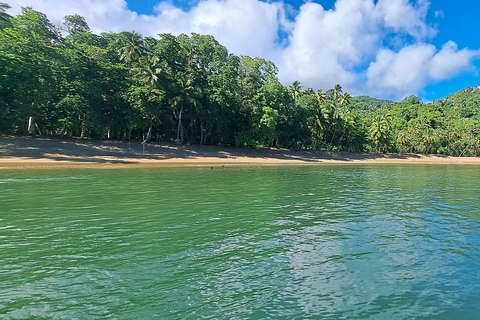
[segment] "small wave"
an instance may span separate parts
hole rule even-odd
[[[469,206],[456,205],[452,205],[444,203],[437,203],[436,206],[438,207],[450,209],[465,210],[470,210],[473,208]]]
[[[84,177],[73,176],[71,177],[62,177],[54,178],[56,177],[42,178],[10,178],[0,179],[0,184],[13,183],[19,183],[40,182],[56,182],[60,181],[81,180],[85,180],[90,178]]]

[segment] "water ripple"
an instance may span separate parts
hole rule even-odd
[[[454,319],[475,319],[479,312],[480,202],[477,183],[470,178],[476,174],[475,168],[436,169],[429,167],[327,167],[235,168],[206,173],[204,169],[106,170],[67,172],[44,171],[27,176],[3,170],[0,223],[0,317],[7,319],[54,318],[59,319],[150,319],[420,319],[431,318]],[[34,184],[25,189],[27,179]]]

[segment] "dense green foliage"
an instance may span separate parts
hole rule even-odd
[[[93,34],[84,18],[77,15],[65,16],[62,30],[52,24],[44,14],[25,7],[20,15],[12,17],[5,13],[9,6],[0,2],[0,133],[21,134],[38,130],[45,135],[64,135],[81,137],[173,141],[178,143],[221,144],[349,151],[439,153],[455,155],[476,155],[479,144],[476,128],[480,128],[479,104],[480,91],[470,88],[442,100],[427,104],[412,96],[399,103],[362,96],[353,98],[338,85],[328,90],[303,89],[299,80],[287,87],[278,82],[276,65],[264,59],[232,55],[211,36],[195,34],[174,36],[170,34],[160,34],[158,38],[144,37],[135,32]],[[36,126],[28,128],[28,119],[34,119]]]

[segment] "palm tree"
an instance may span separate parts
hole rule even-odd
[[[411,152],[412,150],[412,139],[408,134],[408,132],[403,131],[398,134],[396,139],[397,143],[397,144],[401,146],[401,150],[400,150],[402,153],[407,152]]]
[[[370,134],[376,147],[378,153],[381,151],[382,147],[387,148],[391,128],[390,115],[377,115],[374,119],[370,129]]]
[[[164,89],[165,83],[166,67],[164,63],[161,63],[159,58],[155,56],[150,55],[141,59],[137,67],[133,69],[136,75],[140,80],[142,82],[150,85],[151,88],[155,88]]]
[[[153,101],[159,97],[163,96],[165,93],[167,78],[167,69],[156,56],[151,55],[140,58],[136,67],[132,69],[135,78],[140,82],[149,86],[152,90],[148,90],[148,94],[146,100],[141,99],[137,99],[137,103],[145,102],[146,112],[151,119],[151,123],[146,137],[143,142],[144,143],[149,142],[154,124],[159,122],[159,112],[158,105],[152,106],[152,103],[146,101]]]
[[[333,94],[333,98],[334,100],[338,100],[341,95],[342,95],[343,91],[342,86],[340,84],[336,84],[334,90]]]
[[[297,80],[296,79],[293,83],[293,85],[289,86],[290,93],[291,93],[294,98],[295,101],[297,101],[299,96],[302,92],[302,84]]]
[[[453,139],[460,136],[459,134],[453,131],[453,125],[455,122],[455,115],[451,114],[446,119],[449,125],[448,125],[447,144],[447,152],[450,156],[450,146]]]
[[[335,140],[338,139],[338,133],[341,132],[343,124],[343,119],[341,115],[338,111],[334,102],[332,101],[327,101],[327,103],[322,104],[320,112],[315,115],[316,121],[317,126],[323,134],[323,137],[328,145],[330,149],[333,149]]]
[[[142,37],[139,33],[134,31],[135,32],[122,32],[120,37],[118,40],[121,46],[119,49],[120,59],[126,63],[130,63],[139,59],[142,54],[145,50],[143,44]]]
[[[429,153],[432,146],[432,145],[436,143],[438,139],[435,134],[433,130],[434,129],[428,128],[430,129],[427,129],[423,136],[423,143],[425,144],[425,148],[424,153],[427,154]]]
[[[323,89],[319,89],[317,92],[317,99],[320,105],[321,105],[326,101],[327,97],[327,95]]]
[[[172,83],[173,89],[175,96],[171,98],[171,105],[174,110],[175,117],[178,121],[176,143],[183,143],[184,139],[184,129],[182,121],[182,116],[184,111],[184,107],[186,103],[196,106],[200,103],[195,96],[197,89],[193,84],[193,79],[189,78],[185,74],[179,73],[175,78],[176,82]]]
[[[342,129],[342,134],[338,140],[337,149],[339,149],[345,137],[347,138],[347,145],[346,145],[348,148],[348,141],[349,135],[351,135],[355,128],[357,124],[357,119],[354,115],[349,112],[348,112],[344,114],[341,114],[343,128]]]
[[[335,112],[334,111],[334,106],[329,103],[323,104],[326,100],[326,97],[321,104],[321,108],[317,109],[317,113],[315,116],[317,125],[320,130],[325,132],[329,130]],[[317,98],[318,100],[318,95]]]
[[[344,94],[340,96],[339,103],[342,106],[346,106],[350,104],[351,102],[351,97],[349,93],[347,92],[344,93]]]

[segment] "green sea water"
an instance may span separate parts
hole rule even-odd
[[[217,167],[136,169],[0,170],[0,319],[478,319],[480,310],[480,168],[453,166],[282,166],[278,167]]]

